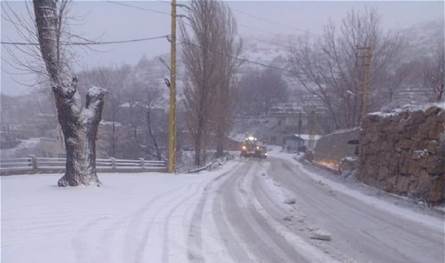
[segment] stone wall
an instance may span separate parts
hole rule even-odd
[[[357,178],[367,184],[375,186],[390,192],[421,199],[433,203],[438,203],[444,200],[445,196],[445,110],[443,106],[431,106],[423,109],[409,110],[388,114],[369,114],[363,122],[360,133],[359,162],[359,170]]]

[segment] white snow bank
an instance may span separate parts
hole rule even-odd
[[[428,215],[419,213],[414,211],[407,208],[401,207],[387,201],[378,198],[374,196],[367,195],[359,191],[360,190],[353,189],[342,184],[326,178],[306,169],[301,163],[293,159],[291,155],[280,153],[275,153],[274,156],[280,158],[289,160],[293,162],[297,165],[299,169],[309,176],[314,180],[325,184],[335,191],[340,192],[374,207],[404,218],[409,220],[415,222],[422,224],[432,229],[443,232],[445,226],[444,221],[438,218]]]

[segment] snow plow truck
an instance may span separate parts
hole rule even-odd
[[[243,157],[266,158],[267,156],[267,150],[265,146],[256,138],[253,136],[248,136],[241,144],[241,149],[240,156]]]

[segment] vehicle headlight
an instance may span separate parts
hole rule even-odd
[[[258,146],[255,148],[258,150],[260,150],[260,147]]]
[[[242,150],[246,150],[246,146],[242,146]]]

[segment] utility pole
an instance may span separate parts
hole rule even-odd
[[[170,82],[169,89],[170,92],[169,97],[169,106],[168,143],[168,173],[175,173],[176,169],[176,6],[176,0],[171,0],[171,36],[170,40],[171,46]]]
[[[371,47],[367,46],[365,47],[358,47],[359,52],[361,52],[361,54],[359,54],[359,58],[361,58],[362,62],[362,69],[361,89],[360,87],[361,95],[361,101],[362,105],[361,110],[362,110],[361,115],[361,120],[363,120],[366,116],[368,112],[368,106],[369,104],[368,99],[369,91],[370,73],[370,69],[372,58],[372,51]]]

